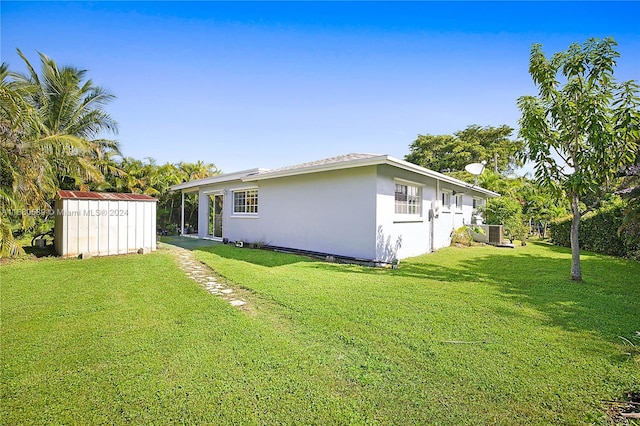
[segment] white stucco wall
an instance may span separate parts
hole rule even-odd
[[[463,188],[422,175],[392,167],[384,165],[378,167],[377,188],[377,223],[376,227],[378,240],[377,255],[378,260],[389,262],[394,258],[401,259],[427,253],[450,245],[452,231],[466,224],[470,224],[473,210],[473,196],[481,197],[481,194],[468,190],[462,195],[462,209],[457,209],[455,205],[455,197],[451,197],[452,202],[451,206],[442,206],[438,217],[430,217],[429,212],[434,201],[441,200],[442,190],[461,193]],[[420,216],[404,217],[395,214],[395,182],[413,183],[421,187],[422,197],[422,211]]]
[[[431,218],[429,214],[433,202],[441,199],[442,189],[461,191],[462,187],[457,187],[417,173],[388,165],[378,165],[245,182],[235,180],[199,188],[199,238],[207,238],[208,229],[209,195],[216,193],[224,195],[223,224],[223,237],[231,241],[259,242],[270,245],[389,262],[423,254],[450,245],[452,230],[471,222],[473,195],[480,195],[471,191],[463,194],[463,210],[456,210],[455,205],[442,207],[439,217]],[[395,215],[395,184],[397,180],[421,186],[422,207],[420,216]],[[233,191],[258,188],[258,215],[239,215],[233,213]]]
[[[232,215],[232,197],[224,203],[229,216],[224,226],[224,235],[231,240],[260,241],[270,245],[369,259],[375,258],[375,229],[376,183],[375,166],[333,171],[265,180],[256,182],[259,188],[259,211],[257,217]]]
[[[435,189],[433,185],[433,180],[417,174],[387,166],[378,166],[377,187],[376,255],[377,260],[390,263],[394,258],[402,259],[430,252],[431,230],[431,222],[429,218],[429,210],[431,206],[431,201],[435,196]],[[419,215],[396,215],[395,210],[395,182],[418,185],[421,189],[422,207]]]

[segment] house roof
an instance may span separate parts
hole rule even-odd
[[[250,182],[319,172],[385,164],[413,172],[493,197],[499,196],[499,194],[480,187],[396,158],[388,155],[357,153],[348,154],[300,164],[273,169],[255,169],[188,182],[173,186],[171,190],[187,189],[191,188],[196,189],[200,186],[232,180],[240,180],[244,182]]]
[[[271,170],[245,177],[242,181],[256,181],[310,173],[351,168],[386,164],[436,179],[445,182],[494,197],[500,196],[497,193],[426,168],[396,158],[388,155],[365,154],[359,153],[354,153],[345,155],[333,157],[325,159]]]
[[[315,161],[268,170],[260,175],[264,176],[284,173],[292,171],[312,169],[335,165],[343,163],[353,164],[359,161],[367,161],[378,156],[374,154],[356,153],[351,153],[349,154],[332,157]]]
[[[269,169],[256,168],[252,169],[236,172],[217,175],[205,178],[185,182],[171,186],[171,190],[175,191],[180,190],[188,190],[190,189],[197,190],[198,187],[208,185],[230,181],[237,180],[241,180],[246,177],[270,170]]]
[[[158,200],[150,196],[143,194],[121,193],[91,192],[83,191],[57,190],[57,196],[61,199],[72,199],[95,200],[104,200],[127,201],[158,201]]]

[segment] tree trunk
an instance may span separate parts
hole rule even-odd
[[[581,217],[579,207],[579,200],[578,195],[574,193],[571,199],[572,221],[570,239],[572,254],[571,279],[577,281],[582,281],[580,261],[579,232],[580,219]]]

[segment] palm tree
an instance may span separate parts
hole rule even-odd
[[[178,165],[179,169],[183,171],[186,175],[186,180],[193,180],[200,179],[220,174],[220,172],[214,164],[204,163],[201,159],[195,163],[190,163],[180,162]]]
[[[0,257],[21,253],[22,249],[14,240],[12,232],[12,222],[16,221],[17,212],[25,208],[27,200],[35,200],[35,196],[25,197],[28,188],[38,188],[40,182],[35,180],[25,182],[32,185],[20,191],[15,191],[21,187],[19,180],[22,172],[29,164],[28,145],[24,142],[26,134],[30,131],[36,113],[25,100],[23,94],[14,82],[8,80],[9,72],[8,65],[3,62],[0,66]]]
[[[178,167],[183,173],[183,181],[187,181],[200,179],[220,174],[220,172],[214,164],[207,164],[200,160],[195,163],[191,163],[179,162]],[[188,223],[194,223],[194,215],[197,215],[198,207],[198,201],[197,197],[185,197],[185,221]]]
[[[44,141],[49,164],[53,172],[53,183],[57,189],[86,189],[89,182],[104,182],[104,177],[95,162],[110,151],[120,153],[117,141],[100,138],[101,134],[106,132],[117,133],[117,123],[102,109],[116,97],[100,87],[94,85],[91,79],[86,79],[87,71],[68,66],[60,67],[46,55],[39,53],[41,64],[40,76],[19,48],[18,53],[23,60],[28,70],[27,74],[11,73],[17,85],[23,88],[28,103],[37,110],[38,126],[34,130],[33,139]]]
[[[59,68],[54,61],[41,53],[42,72],[39,76],[20,50],[17,51],[29,70],[27,74],[11,73],[7,64],[0,66],[0,256],[12,255],[21,252],[11,233],[12,224],[27,229],[34,225],[36,218],[29,212],[50,210],[56,189],[87,189],[89,184],[103,182],[104,177],[96,161],[111,152],[119,153],[117,141],[99,138],[102,132],[117,132],[117,124],[101,109],[114,97],[84,78],[87,72],[70,67]]]

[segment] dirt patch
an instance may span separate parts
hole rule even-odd
[[[623,400],[619,401],[607,401],[607,407],[606,411],[608,423],[614,425],[640,425],[640,392],[629,392]]]

